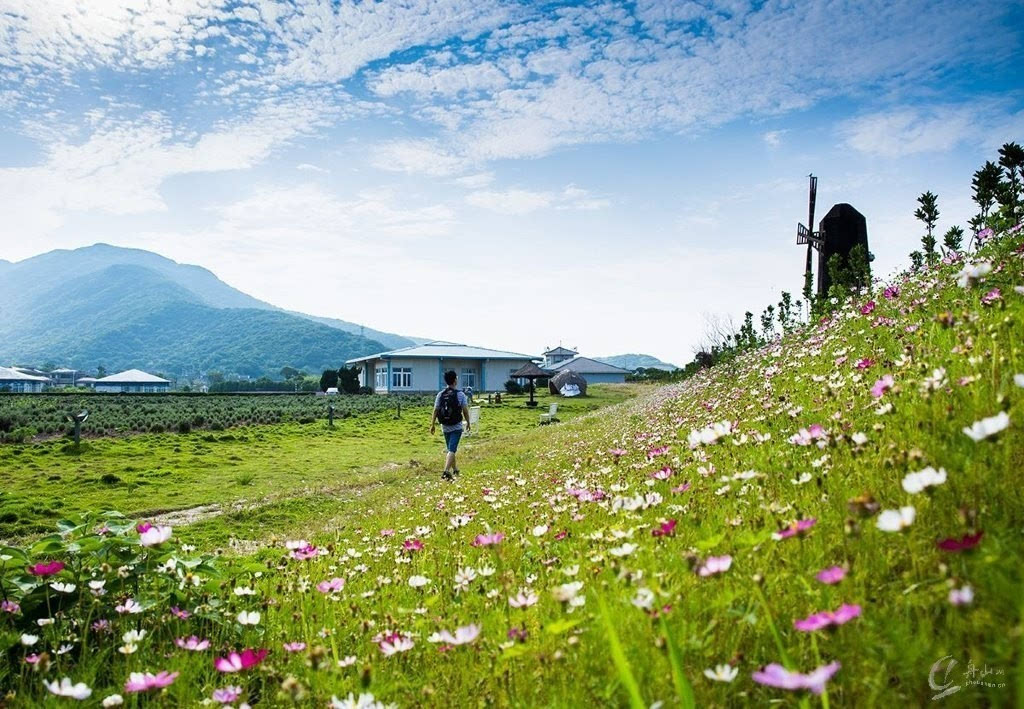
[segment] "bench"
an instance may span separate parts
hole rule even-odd
[[[544,413],[540,414],[539,424],[549,424],[558,420],[556,415],[557,413],[558,403],[552,403],[550,405],[548,413]]]
[[[481,412],[481,406],[473,406],[469,408],[469,415],[470,431],[467,432],[467,436],[476,431],[479,423]]]

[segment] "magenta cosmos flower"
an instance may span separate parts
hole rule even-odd
[[[304,546],[292,549],[290,555],[293,559],[300,560],[307,560],[315,557],[319,555],[319,549],[313,545],[308,543]]]
[[[892,300],[898,297],[900,293],[899,287],[895,286],[889,286],[884,289],[883,296],[888,300]]]
[[[969,534],[965,535],[960,539],[949,538],[942,540],[937,543],[937,547],[941,550],[949,552],[959,552],[975,548],[980,542],[984,533],[980,531],[975,534]]]
[[[874,366],[875,362],[873,359],[866,357],[857,361],[854,368],[861,370],[868,369],[873,366]]]
[[[833,566],[822,570],[814,577],[820,582],[828,585],[832,585],[840,582],[845,576],[846,572],[841,566]]]
[[[673,472],[672,468],[669,466],[665,466],[652,474],[651,472],[651,477],[658,480],[667,480],[672,476]]]
[[[497,532],[492,534],[483,534],[477,535],[471,545],[475,547],[492,546],[499,544],[506,536],[501,532]]]
[[[668,519],[652,530],[652,536],[656,537],[669,536],[673,534],[677,524],[677,520],[673,519]]]
[[[336,577],[329,580],[324,580],[317,584],[317,590],[324,594],[341,591],[343,588],[345,583],[345,579],[340,577]]]
[[[862,610],[859,605],[843,604],[836,612],[822,611],[803,619],[794,620],[794,627],[798,630],[805,632],[812,632],[830,626],[839,626],[861,615]]]
[[[51,561],[49,562],[42,562],[28,567],[28,572],[33,575],[43,577],[54,575],[65,569],[65,563],[58,561]]]
[[[239,672],[253,667],[259,664],[268,655],[268,650],[264,649],[259,650],[249,649],[245,649],[240,653],[236,652],[232,652],[226,657],[219,657],[214,660],[214,665],[217,670],[224,673],[230,673]]]
[[[773,663],[752,674],[752,679],[759,684],[790,690],[807,690],[817,695],[821,694],[827,681],[842,667],[838,661],[834,662],[824,665],[807,674],[789,671],[779,664]]]
[[[871,393],[873,397],[878,398],[882,397],[884,394],[894,386],[894,380],[891,374],[887,374],[875,382],[871,389]]]
[[[127,693],[135,693],[164,688],[173,683],[180,673],[176,672],[170,673],[166,671],[162,671],[155,675],[151,673],[132,672],[125,684],[124,688]]]
[[[652,459],[659,456],[666,454],[669,450],[669,446],[662,446],[649,449],[647,453],[648,458]]]
[[[417,539],[408,539],[403,542],[403,548],[407,551],[417,551],[422,550],[424,545],[421,540]]]
[[[874,300],[869,301],[862,306],[860,310],[861,314],[868,315],[874,311],[876,304]]]
[[[787,527],[772,534],[774,540],[780,540],[795,536],[804,533],[816,524],[816,518],[806,518],[808,519],[799,520],[792,523]]]

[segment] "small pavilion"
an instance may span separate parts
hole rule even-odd
[[[551,372],[543,369],[533,362],[529,362],[511,374],[513,379],[523,378],[529,380],[530,398],[526,404],[529,408],[537,406],[537,402],[534,400],[535,380],[540,378],[551,377]]]

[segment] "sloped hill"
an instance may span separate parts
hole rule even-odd
[[[664,362],[657,358],[646,354],[623,354],[605,357],[595,357],[596,360],[632,371],[642,368],[646,368],[661,369],[667,371],[672,371],[679,368],[676,365]]]

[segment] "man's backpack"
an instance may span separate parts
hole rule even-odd
[[[446,388],[441,395],[438,410],[438,419],[442,424],[451,426],[460,423],[462,416],[462,408],[459,403],[458,391],[451,388]]]

